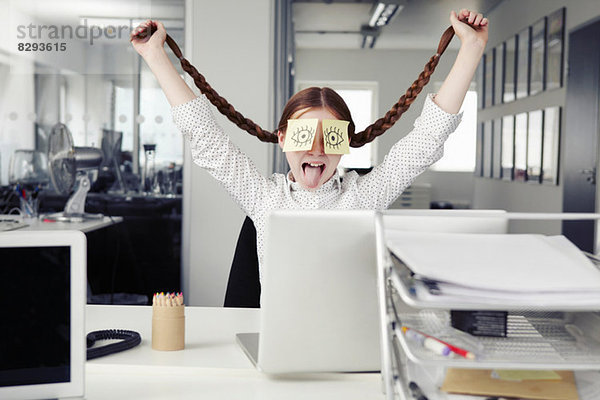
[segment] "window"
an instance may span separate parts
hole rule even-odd
[[[461,122],[454,133],[451,134],[444,146],[444,157],[430,167],[432,171],[458,171],[473,172],[475,167],[476,145],[477,115],[477,92],[469,90],[466,95],[461,110],[464,113]]]
[[[376,101],[377,97],[377,83],[373,82],[298,82],[298,91],[313,86],[326,86],[335,90],[344,100],[349,108],[356,127],[356,132],[362,131],[374,121],[376,114],[377,106]],[[376,155],[376,150],[375,143],[372,142],[358,148],[350,147],[350,154],[344,155],[340,161],[339,168],[345,169],[354,168],[370,168],[375,165]]]
[[[140,140],[140,161],[144,161],[143,144],[156,144],[156,160],[157,165],[164,166],[174,163],[179,165],[183,163],[183,141],[182,137],[174,123],[171,116],[171,107],[166,97],[146,63],[141,63],[140,80],[139,105],[139,117],[138,117]]]
[[[133,87],[115,86],[114,119],[114,126],[116,131],[123,132],[122,145],[121,149],[124,151],[133,151],[134,143],[133,137],[134,105],[134,92]]]

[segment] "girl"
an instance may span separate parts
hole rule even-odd
[[[342,155],[325,153],[323,146],[322,120],[349,120],[349,133],[353,133],[354,127],[348,107],[339,95],[329,88],[309,88],[298,93],[289,100],[283,111],[277,133],[271,136],[236,111],[239,126],[265,141],[277,141],[283,149],[288,119],[318,119],[316,137],[310,150],[285,152],[291,170],[287,175],[277,174],[267,177],[261,175],[248,157],[232,144],[229,138],[217,124],[204,95],[197,97],[179,75],[164,50],[166,31],[161,23],[148,20],[133,31],[131,37],[134,48],[144,59],[156,77],[171,105],[175,123],[189,141],[194,162],[220,181],[235,201],[253,221],[257,232],[257,251],[260,265],[263,257],[263,240],[266,217],[271,209],[386,209],[418,175],[442,156],[444,142],[459,124],[461,115],[457,114],[486,45],[488,33],[488,21],[480,14],[463,9],[457,14],[451,11],[450,20],[455,33],[462,42],[456,61],[437,94],[428,96],[421,115],[415,122],[413,131],[396,143],[382,162],[368,174],[360,177],[354,172],[347,173],[342,182],[336,170]],[[394,123],[399,116],[387,123],[379,121],[363,132],[352,136],[351,145],[360,146],[383,132]],[[152,26],[157,31],[142,40],[138,35]],[[398,103],[388,114],[397,114]],[[186,70],[193,69],[185,59]]]

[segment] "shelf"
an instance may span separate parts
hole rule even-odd
[[[448,327],[448,315],[437,311],[424,311],[412,313],[399,313],[398,317],[401,324],[435,336],[454,345],[474,351],[478,356],[476,360],[440,356],[406,339],[404,335],[398,335],[397,339],[406,355],[412,362],[423,365],[432,365],[452,367],[486,369],[535,369],[580,370],[600,369],[600,344],[591,339],[578,340],[568,332],[569,327],[574,327],[564,321],[562,313],[535,313],[509,314],[508,321],[507,337],[500,338],[471,336]]]

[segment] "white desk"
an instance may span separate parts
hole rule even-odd
[[[44,222],[40,219],[26,220],[24,221],[29,225],[18,230],[36,231],[59,230],[78,230],[86,233],[100,229],[123,221],[123,217],[116,216],[112,217],[105,216],[101,219],[96,220],[92,219],[82,222]]]
[[[109,306],[87,305],[86,310],[86,332],[101,329],[126,329],[138,331],[142,337],[142,344],[124,352],[92,360],[86,364],[86,400],[123,399],[283,399],[341,399],[380,400],[384,399],[379,373],[326,374],[310,374],[281,377],[270,377],[257,371],[235,341],[235,334],[242,332],[256,332],[259,328],[259,309],[245,309],[186,307],[186,349],[174,352],[159,352],[151,349],[151,328],[152,308],[148,306]]]

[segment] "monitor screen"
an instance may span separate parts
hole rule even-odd
[[[41,246],[39,247],[0,247],[0,304],[2,304],[2,331],[0,335],[0,387],[70,382],[71,376],[71,327],[70,323],[71,299],[71,246]]]

